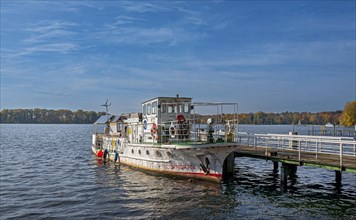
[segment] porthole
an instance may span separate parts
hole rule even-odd
[[[162,157],[162,154],[158,151],[156,151],[156,156],[158,157]]]
[[[166,153],[168,157],[173,158],[173,154],[170,152],[168,152]]]
[[[148,150],[146,150],[146,155],[149,155],[150,154]]]
[[[131,152],[132,152],[133,155],[134,153],[134,149],[133,148]]]

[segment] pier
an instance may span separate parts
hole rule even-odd
[[[308,135],[312,135],[317,136],[315,135],[326,136],[340,136],[356,137],[356,127],[339,127],[335,126],[331,127],[321,126],[315,130],[313,125],[312,127],[311,125],[312,129],[308,131]]]
[[[356,173],[356,143],[355,138],[347,137],[313,136],[301,135],[265,134],[257,134],[253,135],[242,135],[237,138],[240,145],[234,153],[234,157],[250,157],[262,159],[273,162],[273,169],[277,174],[279,165],[281,163],[281,182],[286,185],[288,176],[295,175],[299,166],[312,166],[331,170],[335,170],[335,179],[336,183],[340,184],[342,180],[342,172],[351,172]]]

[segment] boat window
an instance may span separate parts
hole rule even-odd
[[[145,114],[146,116],[147,112],[146,104],[143,105],[143,109],[142,112],[144,116]]]
[[[183,105],[181,103],[179,106],[179,113],[182,113],[183,111]]]
[[[123,127],[121,123],[117,123],[117,131],[120,132],[121,132],[121,131]]]
[[[177,113],[178,111],[177,112],[178,108],[177,105],[174,105],[174,112]]]
[[[184,105],[184,111],[185,113],[189,113],[189,102],[185,102]]]
[[[134,153],[134,149],[133,148],[131,152],[132,152],[133,155]]]
[[[152,108],[151,104],[147,104],[147,115],[151,115],[151,112]]]
[[[147,150],[146,149],[146,154],[149,155],[149,151]]]
[[[174,111],[173,112],[173,107],[174,106],[170,105],[168,107],[168,113],[173,113]]]
[[[138,153],[141,154],[141,150],[139,150]]]
[[[164,113],[166,112],[166,101],[161,101],[161,102],[160,106],[161,104],[160,109],[163,114]]]
[[[152,114],[156,114],[157,112],[157,101],[156,101],[152,103]]]

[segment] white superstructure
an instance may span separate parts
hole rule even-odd
[[[101,124],[105,126],[104,133],[98,133],[96,128],[93,136],[92,149],[94,153],[101,157],[112,160],[116,162],[152,171],[173,175],[185,176],[209,180],[219,182],[224,174],[233,172],[233,157],[232,153],[237,145],[237,103],[193,103],[191,98],[175,96],[177,97],[159,97],[142,102],[142,113],[135,113],[123,114],[119,116],[107,114],[98,119],[95,125]],[[204,117],[196,112],[201,107],[211,107],[215,112],[208,117]],[[224,113],[224,110],[232,110],[229,114]]]

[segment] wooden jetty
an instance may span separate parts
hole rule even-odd
[[[311,166],[333,170],[335,170],[335,179],[337,183],[341,183],[342,177],[342,172],[351,172],[356,173],[356,138],[344,137],[313,136],[297,135],[268,134],[264,135],[258,134],[252,135],[254,136],[244,135],[238,137],[240,145],[234,153],[234,157],[253,157],[273,161],[274,165],[274,171],[277,172],[278,168],[278,163],[281,163],[281,181],[285,183],[287,182],[287,177],[295,174],[298,166]]]

